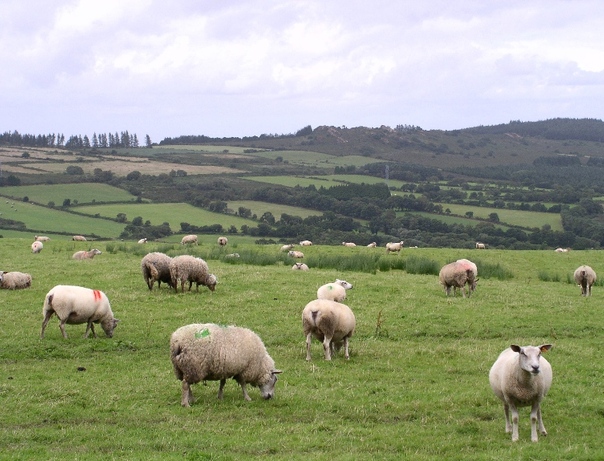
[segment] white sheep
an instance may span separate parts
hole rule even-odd
[[[60,321],[59,325],[62,335],[66,340],[65,324],[77,324],[88,323],[84,337],[87,338],[91,330],[95,338],[94,323],[100,323],[107,337],[111,338],[118,321],[113,315],[107,296],[101,291],[78,286],[64,285],[57,285],[48,292],[45,298],[43,309],[43,322],[40,337],[43,338],[45,329],[52,315],[56,314]]]
[[[346,247],[352,248],[356,247],[356,244],[353,242],[342,242],[342,245]]]
[[[518,432],[518,407],[531,405],[531,441],[538,442],[537,424],[542,435],[547,435],[542,419],[540,403],[551,387],[552,379],[552,369],[550,364],[541,354],[552,348],[551,344],[536,346],[526,346],[522,347],[514,345],[503,351],[490,369],[489,378],[491,387],[496,396],[503,402],[506,422],[506,433],[512,433],[512,441],[517,441],[519,437]]]
[[[292,250],[291,249],[288,253],[288,256],[294,258],[299,258],[297,259],[304,258],[304,253],[300,251]]]
[[[42,242],[49,241],[50,239],[50,237],[46,236],[37,236],[37,234],[34,238],[34,240]]]
[[[217,239],[217,244],[222,247],[226,246],[228,244],[228,240],[227,237],[222,236]]]
[[[346,299],[346,291],[353,288],[353,285],[348,282],[344,280],[336,279],[335,282],[329,283],[322,286],[317,290],[317,299],[325,299],[340,302]]]
[[[574,274],[574,278],[576,282],[581,288],[581,296],[591,296],[591,290],[593,285],[597,279],[595,271],[591,267],[586,265],[582,265],[575,270]]]
[[[293,249],[295,245],[293,244],[288,244],[281,246],[280,251],[283,252],[287,252]]]
[[[486,249],[486,244],[480,242],[476,242],[475,247],[477,249]]]
[[[304,263],[297,262],[292,266],[292,270],[296,270],[307,271],[309,270],[309,266]]]
[[[469,283],[469,288],[472,292],[475,291],[477,284],[478,280],[478,270],[477,265],[473,262],[467,259],[458,259],[456,262],[471,268],[474,276],[473,280]],[[455,291],[455,286],[454,289]]]
[[[299,242],[299,244],[302,246],[311,246],[312,244],[313,243],[309,240],[304,240]]]
[[[81,250],[73,254],[72,259],[77,260],[93,259],[95,257],[94,256],[102,254],[101,250],[96,249],[92,249],[88,251]]]
[[[556,248],[554,251],[558,253],[566,253],[570,250],[568,248],[564,248],[558,247],[560,248]]]
[[[146,238],[142,238],[138,240],[138,244],[146,244],[148,239]]]
[[[31,245],[31,247],[32,253],[37,254],[41,252],[43,248],[43,243],[40,241],[35,240]]]
[[[208,287],[213,292],[217,283],[217,279],[215,275],[209,273],[209,269],[207,264],[203,259],[194,257],[189,255],[181,255],[173,258],[170,264],[170,270],[172,285],[178,292],[178,283],[180,280],[181,288],[181,292],[185,291],[184,286],[186,282],[189,282],[189,292],[193,283],[196,283],[196,288],[197,292],[200,284]]]
[[[191,244],[198,245],[198,239],[197,235],[186,235],[182,237],[181,242],[182,245]]]
[[[162,282],[166,283],[173,288],[170,270],[170,263],[173,259],[171,257],[163,253],[157,252],[153,252],[144,256],[141,261],[141,269],[143,277],[149,288],[151,291],[156,280],[158,284],[158,288],[160,288]]]
[[[324,355],[325,360],[331,360],[332,353],[341,347],[343,342],[345,350],[345,358],[349,360],[349,338],[353,335],[356,324],[356,319],[351,309],[347,306],[338,302],[326,299],[318,299],[308,303],[303,310],[302,316],[303,330],[306,337],[306,361],[312,360],[310,352],[312,337],[314,337],[323,343]]]
[[[80,235],[76,235],[72,237],[73,242],[74,241],[87,241],[87,240],[84,236]]]
[[[367,247],[370,248],[374,248],[378,245],[377,244],[376,242],[372,242],[368,244]]]
[[[439,273],[439,282],[443,287],[447,296],[451,295],[451,288],[460,288],[464,298],[466,297],[465,290],[465,285],[468,284],[470,288],[468,295],[469,297],[474,287],[475,290],[477,280],[474,276],[474,269],[468,264],[455,261],[442,267]]]
[[[269,355],[260,337],[250,329],[232,326],[222,326],[214,324],[191,324],[179,328],[171,335],[170,344],[171,359],[176,377],[182,384],[181,406],[188,407],[194,400],[190,385],[209,380],[220,381],[218,399],[222,399],[224,387],[227,379],[234,378],[241,387],[244,399],[251,400],[246,389],[247,384],[259,387],[262,397],[267,400],[273,397],[277,376],[281,371],[276,369],[273,359]]]
[[[0,271],[0,288],[13,290],[18,289],[22,289],[27,288],[31,286],[32,278],[30,274],[15,271],[7,272]]]
[[[392,252],[400,252],[402,249],[404,244],[404,240],[399,242],[388,242],[386,245],[386,249],[388,254]]]

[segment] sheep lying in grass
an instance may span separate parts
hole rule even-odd
[[[307,265],[304,263],[297,262],[299,263],[295,263],[292,267],[292,270],[295,270],[308,271],[309,269],[308,265]]]
[[[207,264],[203,259],[194,257],[189,255],[181,255],[173,258],[170,264],[171,283],[175,290],[178,291],[178,282],[180,281],[181,287],[181,291],[184,292],[184,284],[189,281],[189,292],[193,283],[196,283],[196,288],[197,292],[200,284],[208,287],[213,293],[217,282],[216,276],[209,273],[209,269]]]
[[[299,242],[299,244],[302,246],[311,246],[312,244],[313,243],[309,240],[304,240]]]
[[[512,441],[517,441],[519,437],[518,432],[518,407],[531,405],[531,441],[538,442],[537,424],[542,435],[547,435],[542,419],[540,403],[551,387],[552,379],[552,369],[550,363],[540,355],[550,349],[551,345],[547,344],[536,347],[532,346],[521,347],[514,345],[502,352],[491,368],[489,375],[490,385],[496,396],[503,402],[506,422],[506,433],[512,433]],[[510,421],[510,411],[512,416]]]
[[[182,237],[181,242],[182,245],[191,244],[197,245],[198,243],[198,239],[197,235],[187,235]]]
[[[228,240],[226,237],[222,236],[217,239],[217,241],[218,245],[222,247],[226,246],[228,244]]]
[[[346,291],[353,288],[353,285],[348,282],[344,280],[336,279],[335,282],[329,283],[322,286],[317,290],[317,299],[326,299],[335,301],[340,302],[346,299]]]
[[[356,247],[356,244],[353,242],[342,242],[342,245],[346,247],[352,248]]]
[[[593,285],[597,279],[595,271],[591,267],[586,265],[582,265],[575,270],[574,274],[574,278],[576,282],[581,288],[581,296],[591,296],[591,290]]]
[[[42,242],[49,241],[50,239],[50,237],[46,236],[37,236],[37,234],[34,238],[34,240]]]
[[[392,252],[397,252],[397,253],[401,251],[403,247],[404,241],[399,241],[401,242],[388,242],[386,245],[386,249],[388,254]]]
[[[281,246],[280,251],[283,252],[287,252],[293,249],[294,248],[294,244],[288,244]]]
[[[52,315],[56,314],[60,321],[59,325],[62,335],[66,340],[65,324],[77,324],[88,323],[84,338],[87,338],[91,330],[95,338],[94,323],[99,323],[107,336],[111,338],[118,321],[113,315],[108,298],[103,292],[79,286],[57,285],[48,292],[45,298],[43,309],[43,322],[40,337],[43,338],[45,329]]]
[[[372,242],[368,244],[367,247],[370,248],[374,248],[378,245],[377,244],[376,242]]]
[[[95,257],[94,256],[102,254],[101,250],[96,249],[92,249],[89,251],[79,251],[73,254],[72,259],[77,260],[81,260],[92,259]]]
[[[356,324],[356,320],[352,311],[348,306],[331,300],[323,299],[318,299],[308,303],[305,307],[302,314],[303,331],[306,337],[306,361],[311,360],[310,348],[313,336],[323,343],[324,355],[325,360],[330,360],[333,353],[343,345],[345,349],[345,358],[349,360],[349,338],[353,335]]]
[[[160,288],[162,282],[166,283],[173,288],[170,270],[170,263],[173,259],[164,253],[154,252],[144,256],[141,261],[141,270],[145,281],[148,286],[149,290],[152,290],[155,281],[158,283],[158,288]]]
[[[87,240],[84,236],[80,235],[76,235],[72,237],[73,242],[74,241],[87,241]]]
[[[277,376],[281,371],[276,369],[273,359],[269,356],[263,343],[257,334],[246,328],[231,326],[221,326],[214,324],[191,324],[179,328],[171,335],[170,344],[171,359],[176,377],[182,384],[181,406],[188,407],[194,401],[190,385],[207,380],[220,380],[218,398],[222,400],[224,387],[228,378],[234,378],[241,387],[244,399],[251,400],[246,389],[247,384],[259,387],[262,397],[267,400],[273,397]]]
[[[297,258],[299,259],[304,258],[304,253],[300,251],[292,250],[288,252],[288,256],[293,258]]]
[[[10,272],[6,272],[0,271],[0,288],[12,290],[19,289],[30,288],[32,280],[31,274],[14,271]]]
[[[37,254],[41,252],[43,248],[43,243],[40,241],[34,241],[31,245],[31,247],[32,253]]]
[[[445,265],[441,269],[439,273],[439,280],[444,289],[447,296],[451,295],[451,288],[460,288],[464,298],[466,297],[465,290],[465,285],[468,284],[470,288],[468,295],[469,297],[473,289],[470,287],[475,286],[477,280],[474,277],[474,272],[472,267],[465,263],[461,263],[456,261]]]
[[[146,244],[148,240],[147,238],[142,238],[138,240],[138,244]]]

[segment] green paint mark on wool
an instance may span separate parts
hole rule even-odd
[[[202,339],[209,336],[210,335],[210,331],[206,328],[202,330],[195,333],[195,338],[198,339]]]

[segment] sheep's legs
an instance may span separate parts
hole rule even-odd
[[[532,405],[531,414],[531,438],[532,442],[538,442],[537,424],[539,427],[539,431],[546,437],[547,433],[543,424],[542,419],[540,407],[540,403],[536,403]]]
[[[184,407],[189,407],[190,405],[194,401],[190,385],[187,381],[183,379],[182,382],[182,390],[181,405]]]
[[[44,332],[47,325],[50,319],[54,313],[54,311],[48,310],[50,311],[46,311],[44,319],[42,325],[40,336],[41,339],[44,338]]]
[[[311,360],[311,356],[310,352],[312,339],[312,333],[308,333],[306,339],[306,352],[307,350],[306,360],[309,361]]]
[[[67,339],[67,335],[65,329],[65,321],[61,320],[59,324],[59,327],[62,333],[63,338],[66,339]]]
[[[252,401],[247,392],[246,385],[246,383],[244,382],[239,382],[240,385],[242,390],[243,396],[246,401]]]
[[[509,405],[509,409],[508,412],[511,411],[511,417],[512,441],[514,442],[519,440],[518,425],[519,417],[518,408],[514,405]],[[508,432],[509,418],[509,412],[506,416],[506,432]],[[508,407],[505,408],[508,409]]]
[[[331,342],[332,338],[330,337],[325,336],[323,341],[323,345],[324,353],[325,360],[331,360]]]
[[[92,331],[93,335],[94,338],[98,337],[97,336],[94,330],[93,322],[90,320],[89,322],[88,320],[86,331],[84,337],[84,338],[88,338],[89,334],[89,330]]]
[[[345,358],[348,359],[349,359],[349,346],[348,337],[345,337],[343,341],[344,341],[345,353]]]

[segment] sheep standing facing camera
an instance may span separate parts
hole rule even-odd
[[[43,243],[40,241],[35,240],[31,245],[31,247],[32,253],[37,254],[41,252],[43,248]]]

